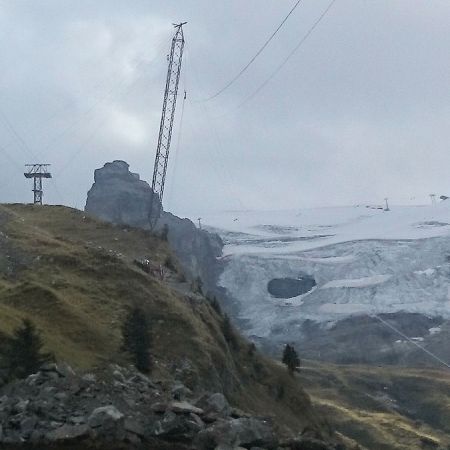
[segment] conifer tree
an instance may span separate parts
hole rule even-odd
[[[19,327],[14,330],[13,335],[6,343],[5,362],[8,369],[10,378],[23,378],[38,371],[41,366],[46,363],[54,360],[54,356],[50,353],[42,352],[43,342],[38,331],[32,321],[28,319],[24,319]]]
[[[169,227],[168,224],[164,224],[162,228],[160,238],[161,236],[161,240],[167,242],[168,240],[169,231]]]
[[[234,330],[228,315],[225,314],[223,319],[222,326],[222,332],[226,341],[236,350],[240,349],[239,348],[239,344],[236,335],[235,330]]]
[[[143,311],[139,307],[134,307],[129,312],[122,326],[122,349],[130,355],[135,366],[140,372],[149,372],[151,368],[151,357],[149,352],[151,344],[151,338],[148,321]]]
[[[298,371],[300,366],[300,359],[294,347],[288,344],[286,344],[283,352],[282,361],[287,367],[288,370],[291,375],[294,371]]]

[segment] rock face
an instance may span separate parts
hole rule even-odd
[[[85,211],[99,218],[109,222],[147,229],[149,228],[148,219],[151,200],[153,193],[148,183],[140,179],[139,175],[129,171],[129,165],[124,161],[117,161],[106,163],[102,168],[95,170],[94,183],[87,196]],[[218,235],[197,229],[189,219],[182,219],[171,214],[163,211],[157,226],[159,230],[166,224],[169,228],[168,241],[190,279],[200,276],[206,290],[214,290],[217,273],[216,257],[221,256],[223,245],[222,241]]]
[[[300,295],[304,294],[310,291],[316,284],[314,278],[306,274],[295,279],[293,278],[278,278],[270,280],[267,287],[268,292],[273,296],[277,298],[281,298],[286,299],[296,297]]]
[[[3,387],[0,393],[0,447],[5,450],[39,448],[40,450],[74,448],[92,449],[107,448],[111,450],[128,449],[191,449],[204,450],[246,448],[276,449],[279,445],[287,450],[294,448],[311,448],[281,442],[269,420],[238,413],[230,407],[221,393],[202,393],[192,394],[189,399],[180,402],[170,398],[170,390],[129,368],[113,365],[95,374],[79,375],[70,370],[59,370],[59,366],[52,365],[25,379]]]

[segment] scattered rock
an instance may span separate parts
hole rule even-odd
[[[95,409],[89,417],[88,421],[89,427],[95,428],[111,424],[113,425],[124,418],[124,416],[113,404],[108,406],[100,407]]]
[[[90,433],[90,428],[86,425],[71,425],[65,424],[55,430],[48,432],[45,437],[49,442],[54,443],[58,443],[70,441],[77,441],[82,440],[89,437]]]
[[[174,401],[169,404],[169,406],[170,410],[178,414],[187,414],[192,413],[200,415],[201,415],[205,412],[202,409],[195,406],[185,401]]]
[[[198,448],[206,450],[220,445],[225,446],[246,446],[244,447],[261,446],[271,448],[276,447],[277,442],[271,425],[266,421],[253,418],[238,418],[240,419],[222,420],[211,425],[199,433],[196,441]]]

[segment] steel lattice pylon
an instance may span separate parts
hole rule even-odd
[[[154,228],[161,214],[164,189],[174,119],[183,52],[184,44],[183,26],[186,22],[174,25],[176,31],[172,41],[170,52],[168,59],[169,62],[166,83],[160,127],[152,183],[152,188],[153,194],[151,200],[149,212],[149,221],[151,229]]]
[[[33,186],[34,200],[34,204],[42,205],[43,190],[42,187],[42,178],[52,178],[51,174],[47,169],[51,164],[26,164],[25,166],[30,168],[29,171],[24,173],[25,178],[33,178]]]

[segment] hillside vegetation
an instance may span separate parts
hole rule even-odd
[[[312,397],[314,403],[324,416],[328,418],[334,428],[363,444],[369,449],[384,450],[398,449],[405,450],[436,448],[450,449],[450,376],[448,371],[417,369],[390,366],[386,367],[341,365],[326,364],[308,361],[299,377],[302,385]]]
[[[222,329],[223,317],[200,295],[189,292],[189,285],[179,281],[180,275],[172,271],[164,281],[143,271],[134,263],[135,259],[149,258],[156,265],[166,263],[168,258],[176,265],[165,242],[145,231],[111,225],[94,219],[77,210],[59,206],[3,205],[0,209],[0,333],[9,336],[24,318],[31,318],[42,333],[46,349],[76,368],[90,370],[110,362],[125,362],[120,350],[121,325],[129,305],[139,305],[150,317],[153,339],[152,353],[154,360],[153,376],[163,381],[177,378],[193,389],[206,389],[224,392],[235,406],[258,415],[273,417],[281,432],[291,430],[300,431],[306,428],[317,430],[323,436],[330,436],[329,428],[317,415],[299,382],[282,367],[252,351],[248,343],[238,336],[236,345],[226,342]]]

